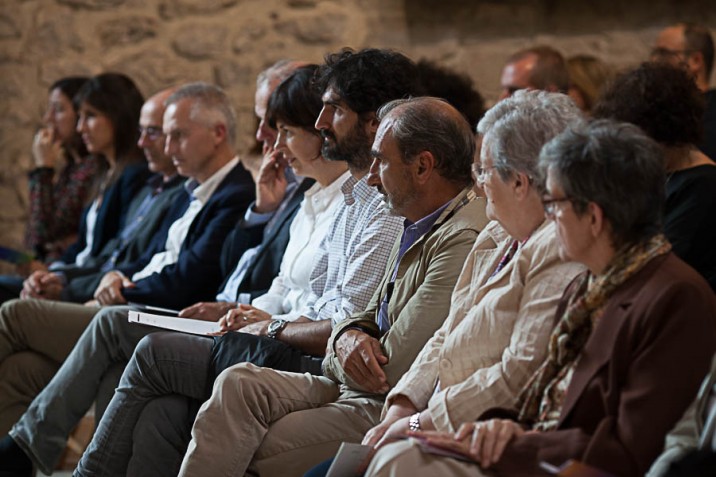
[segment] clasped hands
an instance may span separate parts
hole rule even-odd
[[[381,423],[375,426],[367,432],[362,442],[363,445],[369,445],[374,447],[374,452],[397,439],[408,437],[414,437],[431,446],[451,451],[464,456],[474,461],[484,468],[488,468],[499,461],[506,447],[514,438],[519,437],[530,431],[525,430],[519,423],[508,419],[496,419],[464,423],[455,433],[449,432],[441,432],[436,430],[429,409],[423,410],[420,414],[421,431],[409,431],[409,417],[419,411],[405,395],[396,395]]]
[[[30,298],[43,299],[59,299],[63,288],[63,282],[61,278],[58,274],[45,270],[38,270],[31,273],[29,277],[23,281],[23,288],[19,296],[24,299]]]
[[[217,321],[220,327],[220,332],[213,335],[219,336],[231,331],[238,331],[259,336],[265,336],[271,319],[271,314],[247,304],[240,304],[225,302],[200,302],[184,309],[180,311],[178,316],[182,318],[187,318],[198,319],[206,321]]]

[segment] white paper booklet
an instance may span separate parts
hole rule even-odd
[[[368,446],[359,444],[343,442],[340,447],[333,462],[328,471],[327,477],[358,477],[363,474],[365,461],[372,450],[372,446]]]
[[[145,325],[153,326],[192,334],[203,335],[221,332],[217,322],[212,322],[186,318],[182,318],[152,314],[143,312],[129,311],[129,321]]]

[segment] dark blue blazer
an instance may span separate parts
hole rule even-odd
[[[122,289],[123,296],[129,301],[171,308],[180,309],[200,301],[213,301],[217,289],[223,278],[220,265],[220,257],[223,242],[255,197],[255,187],[251,176],[239,162],[224,179],[191,223],[185,240],[181,248],[177,262],[137,282],[135,287]],[[145,266],[154,254],[165,251],[166,233],[159,231],[157,236],[140,260],[129,265],[117,268],[128,277]],[[189,203],[189,197],[185,192],[168,214],[181,218]]]
[[[241,221],[227,238],[222,251],[222,267],[225,278],[224,282],[219,288],[219,292],[224,288],[230,276],[233,272],[242,254],[248,249],[260,245],[260,249],[252,261],[238,288],[238,293],[249,293],[253,299],[267,292],[274,278],[278,275],[282,259],[290,237],[289,233],[291,224],[298,211],[305,192],[316,182],[311,179],[304,179],[276,220],[270,233],[264,237],[264,225],[248,227]]]
[[[142,161],[141,163],[127,165],[117,180],[105,191],[102,203],[99,209],[93,235],[93,242],[91,252],[91,256],[97,255],[108,241],[118,234],[124,224],[129,205],[136,194],[145,184],[150,174],[146,162]],[[86,246],[87,225],[86,220],[90,205],[84,210],[81,218],[77,241],[68,247],[60,260],[67,264],[74,263],[76,257]]]

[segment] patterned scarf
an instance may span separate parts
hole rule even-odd
[[[643,242],[622,248],[614,257],[603,274],[593,277],[587,272],[577,285],[577,290],[569,300],[565,312],[551,334],[548,349],[548,355],[541,367],[536,371],[522,391],[518,401],[519,417],[520,422],[538,422],[561,410],[564,395],[557,391],[559,381],[566,376],[571,377],[570,369],[576,362],[592,331],[594,325],[602,315],[606,302],[621,285],[654,258],[669,252],[672,246],[662,234],[658,234]]]

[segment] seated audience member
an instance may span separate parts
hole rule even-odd
[[[97,294],[99,302],[133,300],[168,307],[180,307],[210,297],[221,281],[219,255],[224,239],[254,197],[254,184],[233,153],[235,137],[235,116],[227,96],[217,87],[203,83],[193,83],[181,87],[167,99],[163,127],[166,137],[166,149],[182,175],[192,178],[186,183],[192,197],[175,203],[175,208],[184,212],[170,227],[165,240],[155,240],[137,263],[146,265],[137,271],[140,265],[122,267],[106,275]],[[5,440],[16,453],[14,458],[7,454],[0,456],[0,471],[9,468],[30,469],[30,454],[45,473],[51,472],[64,447],[66,437],[95,399],[100,379],[113,364],[127,360],[141,337],[154,329],[142,326],[126,327],[128,307],[107,307],[99,311],[91,307],[77,307],[89,310],[52,318],[67,324],[88,314],[97,313],[57,373],[15,425]],[[20,351],[22,330],[33,322],[33,315],[23,316],[12,315],[7,318],[14,327],[7,335],[0,334],[3,358],[12,352]],[[24,448],[24,453],[16,446],[18,441]]]
[[[663,147],[666,172],[666,199],[664,207],[664,233],[672,245],[674,253],[704,276],[714,290],[716,290],[716,222],[712,219],[716,208],[716,169],[714,162],[695,147],[701,137],[701,120],[703,113],[703,98],[686,71],[661,64],[648,63],[618,77],[604,93],[594,110],[594,117],[612,118],[637,125]]]
[[[0,307],[0,339],[2,351],[0,361],[0,435],[6,434],[23,413],[34,398],[50,380],[97,309],[71,304],[32,300],[15,300]],[[96,263],[115,264],[130,263],[142,254],[164,220],[174,221],[172,217],[162,217],[181,190],[171,158],[163,153],[164,135],[150,134],[151,128],[162,128],[163,102],[171,91],[166,91],[149,98],[142,108],[139,122],[142,133],[139,140],[150,168],[157,173],[151,180],[157,180],[162,191],[152,198],[149,196],[158,190],[147,185],[133,200],[126,224],[118,238],[110,241],[103,252],[95,259]],[[81,272],[94,271],[98,267],[83,267],[69,266],[62,269],[77,277],[69,280],[66,286],[62,287],[59,272],[36,271],[26,282],[26,293],[46,298],[54,298],[54,292],[61,287],[63,297],[68,293],[89,300],[102,272],[82,276]],[[108,399],[98,399],[95,414],[100,417]],[[148,213],[137,210],[148,196],[151,209]],[[6,348],[8,336],[12,336],[12,351]],[[74,319],[64,318],[75,315]]]
[[[474,88],[472,79],[468,75],[458,73],[446,67],[438,65],[426,59],[422,59],[417,64],[418,74],[426,95],[444,99],[464,115],[473,130],[485,113],[484,100],[479,92]]]
[[[80,303],[84,303],[92,299],[94,291],[98,286],[103,274],[119,265],[132,263],[141,256],[154,238],[166,217],[170,224],[178,217],[167,217],[168,210],[182,193],[181,185],[183,178],[179,176],[170,156],[164,154],[164,135],[161,130],[164,107],[163,103],[175,89],[167,89],[153,96],[145,102],[141,109],[139,121],[140,134],[138,145],[143,150],[149,169],[153,174],[147,181],[145,186],[137,193],[128,207],[127,219],[121,231],[103,247],[99,254],[89,257],[84,266],[68,265],[54,268],[50,271],[36,271],[24,282],[21,297],[26,298],[51,299]]]
[[[238,334],[242,339],[235,343],[232,356],[212,356],[213,340],[209,337],[170,332],[158,332],[146,337],[137,347],[114,397],[76,471],[77,475],[93,475],[121,471],[131,475],[145,472],[152,462],[143,462],[131,455],[135,425],[146,403],[164,395],[179,394],[202,402],[207,399],[214,373],[212,367],[225,367],[241,361],[270,365],[280,369],[321,373],[301,349],[280,341],[277,332],[275,337]],[[341,205],[341,187],[349,175],[346,162],[325,160],[321,154],[321,135],[313,126],[321,108],[321,100],[311,81],[317,65],[300,67],[281,84],[271,96],[267,114],[269,124],[278,130],[276,149],[298,176],[315,179],[316,183],[306,192],[301,207],[291,225],[290,237],[279,273],[267,293],[255,299],[251,305],[239,305],[242,315],[241,325],[257,324],[270,318],[278,323],[297,320],[311,298],[310,278],[319,246]],[[161,473],[177,475],[183,454],[183,448],[181,453],[176,453],[173,464]],[[186,445],[191,424],[190,420],[186,425]],[[166,463],[167,455],[154,458]],[[144,442],[145,446],[153,447],[152,442]],[[147,374],[147,366],[153,370]],[[174,419],[172,425],[180,425]]]
[[[690,74],[698,89],[704,96],[706,103],[706,109],[702,121],[704,134],[700,141],[697,145],[702,152],[712,159],[716,159],[716,90],[709,88],[709,80],[713,69],[714,57],[714,42],[709,30],[705,26],[693,23],[678,23],[664,29],[659,34],[651,53],[651,60],[665,62],[683,68]]]
[[[80,135],[88,152],[97,165],[95,179],[87,196],[89,204],[84,210],[77,233],[77,240],[66,249],[54,266],[65,264],[83,265],[92,256],[98,254],[107,241],[116,236],[124,223],[129,204],[148,176],[146,165],[141,158],[141,152],[137,145],[138,133],[136,127],[143,102],[142,95],[130,78],[120,74],[105,73],[94,77],[84,83],[74,98],[79,111],[76,129]],[[22,289],[23,279],[12,276],[13,280],[0,279],[0,303],[17,297]],[[36,262],[32,269],[46,269],[41,263]]]
[[[99,169],[99,157],[88,154],[81,137],[77,131],[78,105],[72,99],[89,78],[85,77],[67,77],[54,82],[49,89],[48,106],[43,119],[44,126],[35,134],[32,149],[35,168],[29,173],[29,211],[25,245],[33,251],[38,259],[51,261],[59,258],[67,247],[76,240],[83,208],[92,190],[92,184]]]
[[[502,70],[501,79],[501,86],[502,90],[499,99],[504,99],[510,96],[515,92],[522,89],[541,90],[556,92],[567,93],[569,86],[569,76],[565,60],[559,52],[548,46],[537,46],[519,51],[510,56]]]
[[[471,264],[474,256],[484,257],[496,267],[511,244],[504,240],[503,255],[495,248],[506,237],[489,225],[478,237],[477,244],[466,233],[474,236],[480,224],[472,223],[475,212],[462,205],[470,179],[467,171],[474,157],[474,138],[467,122],[448,104],[433,98],[417,98],[388,103],[379,110],[380,126],[373,147],[372,183],[383,191],[391,209],[407,218],[406,224],[423,224],[432,217],[437,217],[438,228],[434,225],[400,257],[405,241],[410,240],[410,226],[396,247],[382,283],[367,310],[334,327],[323,365],[324,377],[311,377],[247,365],[234,366],[219,376],[211,398],[200,410],[192,433],[193,441],[185,458],[180,475],[200,475],[202,467],[221,474],[300,475],[309,467],[335,452],[341,441],[358,441],[367,430],[378,422],[385,395],[408,368],[426,342],[443,323],[455,298],[452,291],[465,259]],[[553,287],[552,278],[561,284],[565,273],[550,277],[536,272],[544,279],[538,288],[543,292]],[[506,266],[494,279],[501,283],[507,282],[516,267]],[[215,440],[211,428],[230,433],[223,443]],[[229,445],[234,449],[230,460],[222,457]],[[447,207],[439,205],[452,196]],[[431,176],[419,179],[432,168]],[[482,208],[483,198],[476,201]],[[450,212],[460,206],[459,213]]]
[[[548,356],[521,392],[517,417],[506,410],[492,409],[478,421],[465,423],[456,433],[408,432],[428,444],[456,452],[475,462],[470,463],[422,452],[415,440],[390,444],[377,453],[366,475],[545,476],[541,462],[557,466],[572,458],[620,477],[643,476],[663,446],[663,438],[689,405],[716,349],[716,298],[702,277],[670,251],[670,244],[660,231],[664,176],[661,148],[633,125],[602,120],[581,129],[567,131],[544,147],[539,163],[547,176],[547,194],[544,199],[545,213],[555,221],[561,255],[587,265],[588,271],[578,276],[567,288],[558,308],[558,323],[551,335]]]
[[[576,55],[567,59],[566,63],[569,74],[569,85],[568,94],[582,111],[587,114],[590,113],[603,88],[613,76],[613,71],[611,67],[601,60],[591,55]]]
[[[202,402],[208,398],[207,392],[217,372],[237,362],[245,361],[292,370],[321,373],[311,355],[321,355],[324,351],[332,316],[364,308],[378,284],[393,241],[399,233],[399,219],[386,213],[380,195],[354,178],[366,175],[363,169],[368,149],[368,134],[373,135],[368,121],[373,119],[367,114],[363,124],[353,111],[355,125],[336,132],[336,146],[322,149],[326,159],[332,158],[333,163],[306,161],[306,173],[322,163],[321,171],[312,171],[323,181],[348,166],[351,175],[336,178],[323,193],[339,193],[340,199],[323,244],[315,234],[301,261],[312,255],[310,260],[315,266],[308,271],[319,280],[311,279],[312,295],[303,303],[296,303],[299,313],[270,320],[245,307],[232,312],[222,320],[242,329],[243,333],[230,333],[213,343],[207,339],[189,340],[180,334],[163,334],[152,336],[140,344],[127,370],[124,382],[131,382],[135,387],[119,389],[111,411],[119,413],[116,419],[106,418],[97,432],[114,434],[113,442],[131,442],[131,436],[117,437],[117,424],[128,421],[142,425],[136,413],[150,400],[149,407],[157,408],[154,401],[164,401],[160,414],[170,414],[180,428],[185,422],[185,434],[169,429],[177,443],[173,448],[166,443],[167,425],[154,425],[161,437],[145,448],[168,450],[163,457],[143,449],[133,453],[127,465],[129,449],[112,447],[119,467],[127,467],[130,473],[142,472],[146,469],[157,469],[160,474],[175,475],[187,444],[195,409],[177,417],[177,401],[167,403],[167,398],[151,400],[169,392],[176,392]],[[310,72],[306,68],[284,82],[273,95],[269,107],[271,121],[280,126],[279,140],[287,142],[280,150],[290,151],[289,144],[307,159],[318,159],[324,141],[309,134],[321,108],[321,99],[312,88]],[[386,51],[368,50],[354,54],[349,53],[333,59],[341,74],[342,86],[346,80],[361,75],[371,87],[350,90],[352,103],[364,107],[410,92],[414,75],[405,74],[414,66],[406,57]],[[144,359],[169,353],[186,354],[187,345],[194,351],[186,358],[193,363],[206,363],[187,370],[159,367],[151,379],[143,370]],[[87,453],[80,472],[91,473],[108,458],[108,448]],[[141,401],[134,399],[134,390],[149,389],[154,392]],[[160,384],[170,376],[174,383],[187,382],[180,388]],[[316,298],[332,298],[320,306],[312,305]],[[365,138],[355,139],[358,128],[365,128]],[[382,92],[378,95],[365,96],[364,90]],[[296,237],[293,244],[304,243],[305,237]],[[354,75],[356,67],[369,74]],[[306,212],[317,209],[307,201]],[[335,115],[345,122],[345,114]],[[297,262],[292,271],[299,272]]]
[[[475,172],[487,198],[487,214],[493,220],[480,235],[463,269],[452,296],[452,306],[447,320],[425,346],[408,371],[388,394],[381,421],[367,432],[362,442],[367,445],[382,446],[396,435],[411,429],[435,430],[453,433],[462,422],[476,418],[488,409],[497,406],[511,407],[517,396],[516,392],[523,386],[545,357],[549,335],[553,327],[556,305],[566,285],[582,268],[559,258],[554,225],[545,219],[541,201],[545,183],[537,168],[538,155],[543,144],[569,126],[581,121],[580,111],[566,95],[551,93],[521,91],[494,106],[479,123],[478,132],[482,135],[481,164]]]
[[[700,389],[696,398],[687,409],[683,416],[666,437],[665,444],[662,454],[658,457],[645,477],[658,477],[684,475],[712,475],[716,467],[716,408],[714,398],[716,390],[716,357],[714,357],[710,370],[703,381]],[[711,472],[696,473],[699,465],[710,465]]]

